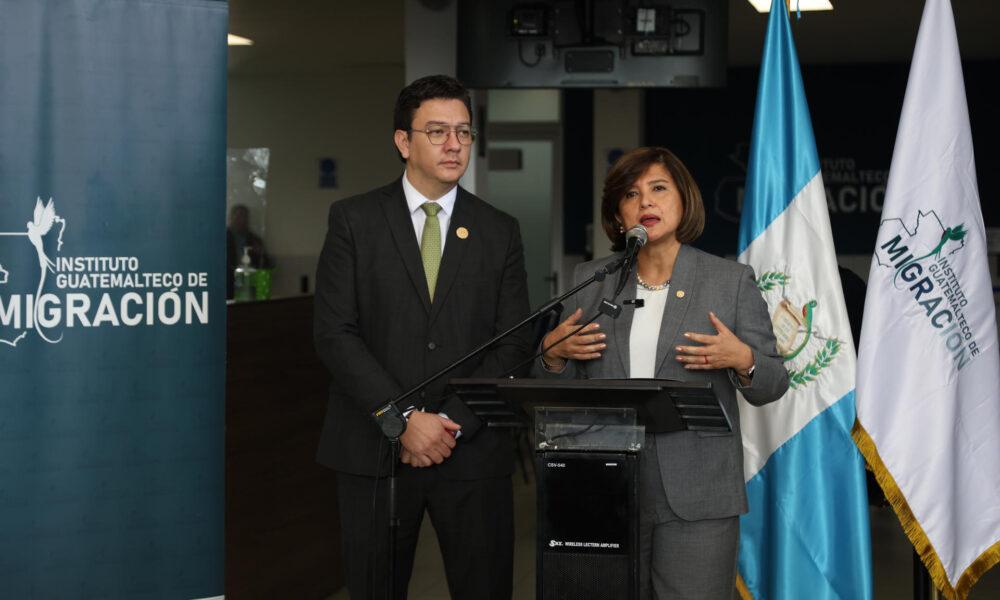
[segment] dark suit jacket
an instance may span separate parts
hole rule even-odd
[[[317,460],[332,469],[363,475],[387,474],[386,445],[381,450],[381,465],[376,463],[384,437],[371,416],[372,411],[526,316],[529,310],[522,244],[517,221],[460,188],[447,235],[433,304],[430,300],[416,237],[400,179],[388,186],[335,203],[329,212],[329,229],[319,260],[315,301],[314,337],[318,354],[332,375],[328,405]],[[464,427],[453,454],[437,467],[445,478],[466,479],[506,475],[512,471],[513,457],[509,433],[486,429],[460,400],[441,398],[448,379],[455,377],[496,377],[531,354],[531,332],[524,329],[427,387],[423,395],[410,399],[430,412],[443,412]],[[463,227],[468,235],[462,239],[455,233]]]
[[[676,345],[697,345],[682,336],[686,332],[713,334],[717,332],[707,316],[710,310],[753,351],[755,366],[752,384],[739,390],[751,404],[761,405],[779,398],[788,388],[789,378],[777,349],[766,304],[757,288],[751,267],[717,257],[685,245],[680,248],[673,272],[656,351],[656,378],[680,381],[710,381],[734,428],[733,433],[682,432],[657,435],[656,442],[666,496],[674,513],[686,520],[719,518],[737,515],[747,511],[739,414],[732,370],[688,371],[676,360]],[[603,379],[628,378],[630,368],[629,341],[633,315],[636,308],[626,305],[620,316],[610,324],[604,316],[598,321],[607,335],[607,347],[600,358],[588,361],[570,361],[563,373],[555,374],[544,370],[539,360],[534,369],[539,376]],[[593,315],[602,298],[612,298],[617,275],[585,289],[566,305],[566,315],[583,306],[583,320]],[[577,284],[619,255],[578,265],[574,278]],[[636,298],[636,285],[630,282],[617,301]]]

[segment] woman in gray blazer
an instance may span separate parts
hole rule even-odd
[[[735,586],[740,514],[747,512],[737,390],[751,404],[760,405],[776,400],[787,390],[789,380],[776,346],[767,307],[757,287],[752,267],[710,255],[688,245],[703,231],[705,216],[700,191],[683,163],[666,148],[639,148],[619,158],[605,180],[601,211],[603,226],[617,254],[577,266],[575,282],[584,280],[625,249],[625,231],[639,223],[647,229],[648,241],[638,253],[636,281],[627,285],[618,301],[643,299],[641,308],[629,302],[620,316],[609,324],[596,322],[544,353],[534,370],[541,377],[596,378],[656,378],[683,381],[710,381],[735,430],[724,434],[688,431],[647,436],[640,457],[640,598],[732,599]],[[615,277],[587,288],[567,304],[571,315],[544,338],[543,349],[573,331],[583,315],[596,314],[598,303],[614,295]]]

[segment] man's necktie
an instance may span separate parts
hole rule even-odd
[[[439,204],[432,202],[426,202],[420,206],[426,214],[426,219],[421,240],[421,255],[430,297],[433,302],[434,293],[442,255],[440,222],[437,215],[441,208]]]

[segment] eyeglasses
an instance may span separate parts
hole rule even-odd
[[[407,132],[421,132],[427,135],[429,142],[434,145],[441,145],[445,143],[449,137],[450,133],[454,132],[457,139],[461,145],[469,145],[475,140],[477,133],[476,129],[468,126],[462,126],[452,127],[440,125],[433,125],[423,129],[408,129]]]

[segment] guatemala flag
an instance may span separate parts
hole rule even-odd
[[[761,67],[747,179],[739,235],[739,261],[754,267],[758,286],[769,307],[779,352],[784,356],[792,386],[777,402],[756,408],[741,400],[740,411],[749,512],[740,518],[739,588],[743,598],[871,599],[872,589],[869,522],[863,460],[850,435],[855,418],[854,398],[856,355],[839,277],[820,165],[787,12],[782,2],[774,2],[779,8],[770,13]]]

